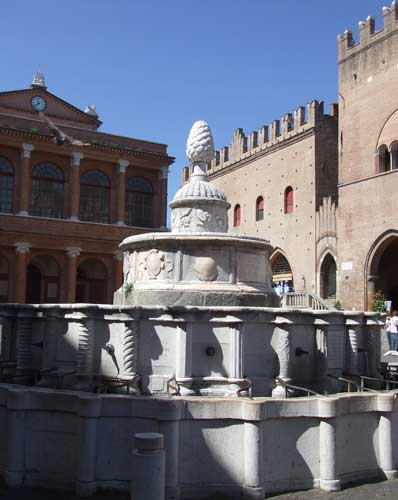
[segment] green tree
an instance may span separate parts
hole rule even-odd
[[[387,312],[385,304],[386,299],[383,292],[381,290],[377,290],[375,294],[372,302],[371,309],[372,311],[377,312]]]

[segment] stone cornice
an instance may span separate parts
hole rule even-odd
[[[109,152],[122,153],[143,159],[151,159],[155,158],[160,160],[167,161],[168,166],[174,162],[175,158],[167,155],[163,155],[159,153],[139,151],[119,146],[118,147],[100,144],[92,144],[88,147],[84,147],[84,151],[88,151],[92,150],[97,151],[105,151]],[[53,137],[45,134],[31,132],[0,127],[0,135],[7,135],[23,137],[25,139],[38,141],[52,143]]]

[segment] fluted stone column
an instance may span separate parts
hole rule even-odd
[[[328,324],[327,329],[327,374],[336,377],[341,377],[344,371],[346,364],[346,328],[343,313],[338,313],[332,314],[328,311],[327,316],[327,320]],[[327,380],[327,388],[329,392],[340,392],[343,383],[330,377]]]
[[[67,284],[66,303],[72,303],[76,302],[76,289],[77,267],[77,259],[79,256],[82,248],[76,247],[66,247],[67,263]]]
[[[27,263],[27,254],[30,250],[30,243],[24,242],[17,242],[15,245],[16,256],[15,263],[15,268],[14,281],[15,285],[14,292],[14,301],[17,303],[26,303],[26,285]]]
[[[345,321],[348,341],[347,345],[348,351],[348,364],[347,368],[348,374],[356,376],[360,375],[361,370],[360,363],[360,356],[359,351],[361,340],[363,315],[360,313],[346,313],[345,316]]]
[[[70,220],[77,221],[79,220],[79,214],[80,192],[80,163],[84,156],[81,152],[74,152],[71,154],[70,183]]]
[[[283,318],[277,318],[275,321],[276,328],[274,334],[276,337],[275,349],[278,357],[279,365],[279,373],[278,377],[286,383],[291,383],[291,370],[290,366],[291,358],[291,344],[290,333],[291,321]],[[274,388],[272,391],[272,397],[284,398],[289,396],[289,390],[286,390],[277,380]]]
[[[122,349],[123,355],[123,368],[122,372],[119,376],[120,379],[128,381],[134,379],[137,373],[138,348],[139,342],[139,323],[136,321],[127,321],[125,324],[124,332]]]
[[[169,167],[167,166],[163,166],[159,174],[160,182],[160,220],[159,222],[160,228],[166,230],[167,228],[167,206],[168,184],[168,179]]]
[[[125,225],[125,209],[126,187],[126,170],[129,164],[128,160],[119,160],[118,165],[118,189],[117,212],[117,225]]]
[[[231,339],[230,361],[229,378],[238,380],[242,380],[243,375],[242,344],[241,325],[237,324],[231,327],[232,338]]]
[[[77,364],[77,378],[78,380],[75,389],[80,390],[91,390],[93,381],[94,371],[94,319],[91,311],[86,311],[83,313],[77,313],[75,317],[79,320],[78,325],[78,341]]]
[[[33,359],[32,352],[32,314],[28,311],[23,309],[18,313],[17,320],[17,369],[19,373],[28,374],[32,371],[32,363]]]
[[[30,204],[31,188],[32,182],[31,175],[30,160],[31,154],[34,149],[34,145],[23,143],[22,146],[20,161],[19,189],[19,208],[18,215],[25,216],[29,215]]]
[[[379,322],[378,313],[365,313],[365,323],[364,327],[365,339],[365,347],[367,359],[367,375],[371,377],[383,379],[379,371],[381,355],[381,328]]]

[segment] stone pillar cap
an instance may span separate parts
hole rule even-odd
[[[163,434],[157,433],[138,433],[134,435],[134,444],[137,449],[149,451],[160,450],[164,448],[164,438]]]

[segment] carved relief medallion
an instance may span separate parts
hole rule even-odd
[[[210,257],[198,257],[195,262],[194,269],[197,275],[199,280],[204,281],[213,281],[217,280],[218,276],[218,272],[217,263]]]
[[[138,275],[139,279],[148,279],[153,280],[161,278],[164,270],[168,278],[174,266],[172,261],[166,258],[164,253],[156,249],[153,249],[140,256],[139,265],[139,273]]]
[[[164,254],[155,249],[149,251],[145,259],[146,267],[145,267],[147,274],[150,279],[155,279],[165,267],[164,258]]]

